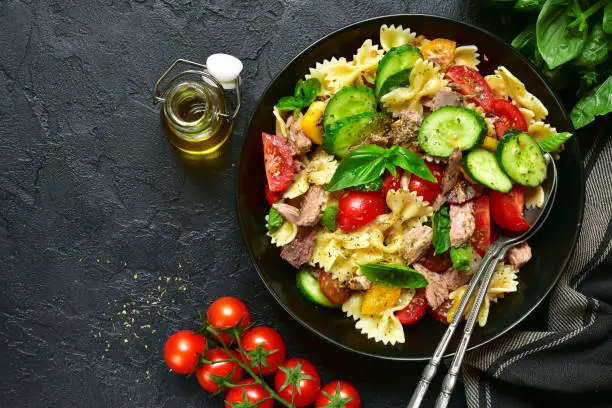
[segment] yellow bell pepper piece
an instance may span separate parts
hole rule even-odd
[[[381,312],[395,305],[401,294],[401,288],[391,288],[374,284],[373,284],[370,289],[366,291],[363,300],[361,307],[361,314],[373,315]]]
[[[322,144],[322,136],[323,132],[321,123],[326,104],[321,101],[314,101],[311,105],[301,120],[301,127],[305,135],[311,139],[315,144]]]
[[[495,152],[497,149],[498,144],[498,140],[492,137],[487,136],[484,141],[482,145],[482,147],[490,151]]]

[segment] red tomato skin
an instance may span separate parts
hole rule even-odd
[[[495,123],[496,132],[499,139],[500,139],[508,129],[513,128],[523,131],[528,131],[527,123],[521,111],[513,104],[509,101],[504,99],[497,99],[493,101],[493,113],[498,116],[498,118]]]
[[[395,312],[395,315],[398,319],[402,325],[410,325],[415,323],[421,319],[426,313],[427,309],[427,302],[425,296],[425,289],[417,289],[415,295],[404,309]]]
[[[284,191],[291,184],[295,171],[293,158],[291,149],[287,143],[282,137],[262,132],[262,136],[264,156],[264,162],[269,189],[274,192]]]
[[[443,177],[444,171],[440,165],[430,162],[425,163],[436,179],[437,183],[425,180],[413,174],[411,175],[408,187],[409,191],[414,192],[419,196],[423,198],[423,200],[429,203],[433,203],[439,194],[441,189],[441,182]]]
[[[338,382],[340,385],[340,395],[342,399],[353,398],[349,402],[344,405],[344,408],[361,408],[361,399],[358,390],[351,384],[345,381],[332,381],[324,386],[321,390],[321,392],[318,397],[315,404],[315,408],[322,408],[328,405],[330,401],[328,397],[323,394],[324,392],[332,396],[336,395]]]
[[[368,224],[372,221],[379,215],[386,213],[388,210],[385,199],[381,196],[379,192],[373,191],[366,191],[362,192],[350,190],[344,193],[339,200],[339,210],[337,218],[339,228],[345,232],[350,232]]]
[[[388,192],[392,190],[397,190],[401,188],[401,184],[400,180],[402,176],[403,172],[401,168],[396,168],[397,173],[397,177],[394,177],[389,171],[385,170],[383,183],[381,191],[384,198],[386,198]]]
[[[483,196],[474,200],[473,205],[473,211],[475,219],[475,229],[471,240],[473,248],[475,249],[480,256],[484,256],[490,244],[493,242],[491,234],[490,205],[489,198],[488,196]]]
[[[262,365],[254,367],[253,371],[258,374],[265,375],[269,375],[273,373],[277,370],[277,366],[285,361],[287,352],[285,343],[279,333],[270,327],[262,326],[251,328],[245,335],[242,340],[242,347],[247,351],[255,350],[262,343],[262,349],[268,351],[277,350],[270,354],[266,357],[266,361],[271,368],[268,368]],[[250,364],[251,357],[244,355],[246,362]]]
[[[243,388],[246,392],[247,398],[249,402],[259,402],[269,397],[271,395],[262,386],[255,383],[252,379],[239,381],[237,384],[241,384],[245,386],[232,388],[228,392],[225,399],[225,408],[232,408],[231,402],[232,403],[244,402],[243,397]],[[257,405],[258,408],[273,408],[274,402],[271,398]]]
[[[448,324],[447,318],[448,316],[448,312],[452,306],[454,302],[452,299],[446,299],[438,308],[434,309],[429,308],[429,312],[432,317],[442,323],[446,325]]]
[[[521,186],[515,186],[512,191],[506,194],[497,191],[491,190],[490,195],[490,205],[491,217],[496,224],[503,229],[515,232],[522,232],[529,228],[529,224],[523,215],[523,210],[522,205],[524,201],[523,190]]]
[[[206,339],[202,336],[190,330],[184,330],[173,334],[166,342],[164,346],[164,358],[169,368],[176,373],[185,375],[193,372],[198,364],[200,357],[206,350]]]
[[[434,248],[435,247],[431,246],[424,255],[420,258],[418,262],[431,271],[440,273],[448,270],[452,265],[452,261],[448,251],[442,254],[434,255]]]
[[[464,65],[455,65],[457,66],[452,66],[447,69],[446,76],[452,81],[452,85],[462,94],[468,96],[469,100],[481,106],[486,113],[491,113],[493,109],[493,105],[494,95],[489,85],[479,72],[472,68]]]
[[[237,363],[231,362],[215,362],[229,359],[229,355],[225,353],[222,349],[217,348],[209,351],[206,355],[206,359],[212,362],[211,364],[203,364],[196,369],[196,377],[200,385],[206,390],[212,393],[217,391],[219,387],[212,379],[209,374],[213,374],[219,376],[227,376],[234,370],[231,378],[233,383],[239,381],[243,375],[243,370]],[[239,357],[235,352],[231,351],[229,352],[236,357]]]
[[[342,305],[350,297],[351,293],[350,289],[349,289],[344,286],[338,281],[333,278],[332,274],[324,271],[321,271],[319,278],[319,285],[324,295],[332,302],[337,305]]]
[[[229,296],[225,296],[214,301],[209,308],[207,314],[207,318],[213,327],[219,329],[226,329],[234,327],[240,323],[241,326],[248,326],[251,322],[250,314],[246,305],[240,300],[234,297]],[[226,345],[230,339],[230,333],[222,333],[218,336]]]
[[[271,206],[278,201],[282,199],[283,195],[283,191],[278,192],[274,192],[270,190],[270,189],[267,183],[265,189],[265,196],[268,203]]]
[[[300,358],[291,358],[281,365],[290,368],[295,368],[299,362],[301,365],[301,372],[310,376],[313,377],[313,380],[307,379],[302,380],[300,383],[301,394],[295,390],[295,397],[294,401],[296,407],[304,407],[315,402],[321,389],[321,383],[319,374],[315,367],[307,360]],[[288,402],[292,402],[292,396],[294,392],[294,388],[291,384],[282,390],[280,390],[286,378],[286,374],[282,371],[278,370],[275,376],[274,381],[275,388],[281,398]]]

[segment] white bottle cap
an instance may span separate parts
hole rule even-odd
[[[243,64],[239,59],[231,55],[219,53],[208,56],[206,63],[207,69],[211,75],[213,75],[222,85],[226,89],[235,89],[235,81],[243,69]]]

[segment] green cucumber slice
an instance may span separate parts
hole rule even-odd
[[[344,87],[332,97],[326,107],[323,117],[323,125],[325,130],[335,123],[347,117],[367,112],[375,112],[377,103],[372,89],[364,85],[353,85]]]
[[[379,63],[376,75],[376,96],[379,100],[385,94],[398,87],[408,83],[409,75],[417,60],[423,57],[418,48],[408,44],[402,46],[393,48],[386,53]]]
[[[321,289],[318,280],[308,271],[303,269],[297,272],[297,286],[300,291],[306,298],[314,303],[325,307],[334,308],[338,308],[339,306],[330,301],[324,294]]]
[[[327,152],[341,158],[348,154],[350,148],[362,142],[366,137],[376,133],[381,133],[386,131],[390,123],[390,119],[385,114],[373,112],[367,112],[340,120],[329,127],[325,132],[323,139],[323,146]]]
[[[419,130],[418,137],[419,146],[427,153],[433,156],[444,157],[449,157],[454,149],[457,148],[462,151],[467,150],[481,144],[487,132],[487,125],[483,118],[472,110],[461,107],[450,106],[446,106],[436,110],[427,116],[423,121]]]
[[[526,133],[513,129],[506,131],[497,148],[496,155],[501,167],[510,178],[519,184],[529,187],[535,187],[541,184],[546,177],[547,171],[547,164],[541,149],[535,140]]]
[[[504,173],[497,160],[494,154],[489,151],[482,148],[477,148],[464,155],[462,161],[464,169],[470,178],[494,190],[506,193],[510,191],[513,185],[509,177]]]

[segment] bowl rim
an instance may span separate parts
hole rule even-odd
[[[510,48],[513,56],[527,63],[530,69],[537,77],[547,91],[561,108],[562,117],[570,125],[570,129],[575,132],[567,111],[559,96],[533,65],[515,49],[499,36],[483,28],[447,17],[428,14],[421,14],[401,13],[397,14],[382,15],[357,21],[342,27],[318,39],[298,53],[279,71],[262,92],[256,103],[243,132],[243,139],[235,176],[236,186],[236,210],[242,237],[248,252],[250,260],[261,280],[277,302],[294,320],[314,334],[328,342],[344,350],[366,356],[384,360],[420,362],[429,360],[432,356],[426,357],[406,357],[376,354],[353,348],[331,338],[313,328],[292,311],[290,307],[284,303],[264,277],[257,263],[252,249],[248,244],[248,237],[246,236],[245,221],[242,217],[240,210],[240,192],[239,175],[244,156],[247,154],[245,147],[248,132],[256,114],[257,109],[266,94],[287,68],[302,55],[317,47],[324,41],[331,37],[365,23],[394,18],[417,18],[436,19],[443,22],[465,26],[505,44]],[[468,345],[467,351],[471,351],[500,338],[527,318],[548,296],[560,278],[576,248],[577,240],[583,224],[585,197],[585,187],[583,155],[578,146],[576,146],[576,152],[579,163],[578,181],[579,185],[579,204],[578,224],[571,239],[571,247],[562,260],[561,266],[554,275],[544,293],[522,316],[489,339]],[[443,358],[453,357],[456,351],[444,353]],[[574,137],[573,143],[577,143]]]

